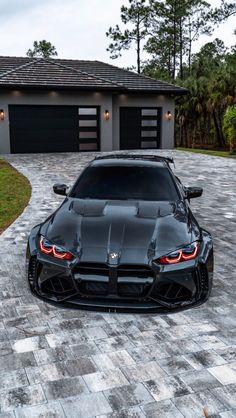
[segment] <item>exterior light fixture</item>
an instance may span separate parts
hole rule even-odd
[[[5,113],[3,109],[0,109],[0,120],[4,120],[5,116]]]
[[[165,118],[170,121],[172,119],[172,115],[171,111],[167,111],[165,114]]]
[[[110,114],[109,110],[105,110],[104,113],[104,118],[105,120],[109,120],[110,118]]]

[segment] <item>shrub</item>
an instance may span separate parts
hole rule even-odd
[[[226,138],[230,145],[230,154],[232,154],[236,152],[236,105],[234,105],[228,107],[224,116],[223,121],[223,127]]]

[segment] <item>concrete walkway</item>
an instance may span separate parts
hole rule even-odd
[[[197,154],[165,151],[164,155],[175,155],[176,173],[186,185],[204,186],[204,196],[192,202],[192,207],[200,224],[213,234],[215,245],[215,281],[212,295],[209,301],[201,307],[175,314],[164,315],[114,314],[58,309],[39,301],[29,293],[24,271],[26,240],[31,227],[45,219],[64,198],[52,193],[52,185],[57,182],[64,182],[71,185],[84,165],[93,158],[93,154],[8,155],[9,162],[28,177],[32,185],[33,191],[29,206],[11,227],[0,236],[0,418],[88,418],[92,417],[109,418],[180,418],[184,417],[199,418],[203,416],[203,407],[208,406],[210,417],[235,418],[236,412],[236,255],[236,161]]]

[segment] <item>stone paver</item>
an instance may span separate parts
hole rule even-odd
[[[38,300],[30,294],[25,276],[25,252],[28,233],[32,227],[43,220],[59,205],[63,198],[52,193],[52,185],[57,182],[64,182],[71,185],[87,162],[93,158],[94,154],[7,155],[7,160],[28,177],[32,185],[32,197],[28,206],[21,216],[0,237],[1,252],[0,259],[0,418],[96,418],[159,418],[203,417],[203,407],[208,407],[210,416],[226,418],[236,417],[236,307],[235,303],[236,285],[235,253],[236,241],[236,162],[228,159],[174,151],[159,151],[165,155],[174,155],[176,165],[176,173],[186,185],[198,185],[204,188],[204,196],[192,202],[192,208],[202,226],[211,231],[215,244],[215,275],[212,296],[207,303],[197,308],[178,313],[161,315],[115,314],[59,309]]]

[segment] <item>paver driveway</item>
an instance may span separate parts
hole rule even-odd
[[[178,418],[182,417],[201,418],[204,405],[209,407],[210,417],[236,418],[236,339],[235,320],[236,274],[235,270],[236,222],[236,161],[182,152],[174,152],[177,173],[185,183],[204,186],[204,196],[192,202],[192,207],[202,225],[213,233],[215,244],[215,282],[212,296],[208,302],[201,307],[175,314],[164,315],[114,314],[58,309],[37,300],[29,292],[24,274],[24,258],[27,235],[33,225],[46,218],[63,198],[53,194],[51,185],[59,180],[71,184],[87,161],[93,158],[93,154],[23,155],[11,155],[6,158],[29,178],[33,187],[33,194],[29,206],[23,214],[0,238],[0,371],[0,418],[63,417],[73,418],[106,417],[139,418],[143,417]]]

